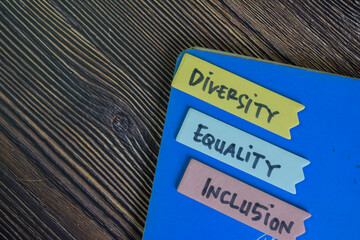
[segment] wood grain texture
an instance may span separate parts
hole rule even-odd
[[[0,4],[0,230],[0,239],[141,239],[152,185],[175,61],[180,52],[194,45],[241,54],[353,77],[360,77],[359,27],[360,9],[358,1],[217,1],[211,2],[177,1],[10,1],[2,0]]]

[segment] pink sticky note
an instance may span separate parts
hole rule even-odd
[[[312,215],[281,200],[270,195],[223,173],[192,158],[179,185],[177,191],[216,210],[245,224],[280,240],[294,239],[301,234],[305,233],[305,229],[303,221]]]

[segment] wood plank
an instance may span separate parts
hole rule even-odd
[[[199,46],[241,54],[354,77],[360,77],[359,28],[359,3],[351,1],[332,1],[322,2],[294,1],[226,1],[217,2],[167,1],[69,1],[0,1],[0,123],[0,237],[9,239],[34,238],[59,239],[140,239],[143,231],[165,116],[173,70],[178,53],[189,47]]]

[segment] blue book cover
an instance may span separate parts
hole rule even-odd
[[[296,239],[359,239],[360,213],[360,142],[360,80],[264,61],[203,49],[188,49],[180,54],[175,69],[176,73],[185,53],[196,57],[292,100],[304,105],[304,109],[298,112],[299,125],[291,128],[291,140],[277,134],[176,88],[172,87],[165,122],[143,239],[147,240],[178,239],[247,239],[252,240],[273,238],[266,234],[180,193],[177,189],[191,159],[195,159],[225,174],[243,182],[291,205],[310,213],[311,217],[304,221],[306,232]],[[296,184],[296,194],[292,193],[252,175],[178,141],[177,137],[190,108],[219,121],[303,158],[310,162],[303,170],[305,179]]]

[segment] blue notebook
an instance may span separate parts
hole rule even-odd
[[[360,80],[249,58],[205,49],[195,48],[187,50],[180,54],[175,69],[176,73],[185,53],[196,57],[292,100],[304,105],[305,109],[298,112],[299,125],[291,128],[291,139],[286,138],[189,94],[172,87],[166,117],[143,239],[147,240],[178,239],[247,239],[252,240],[273,238],[264,233],[186,196],[177,191],[178,186],[191,159],[195,159],[219,171],[311,214],[311,217],[304,221],[306,232],[296,239],[359,239],[360,233],[360,116]],[[311,162],[302,170],[306,179],[296,184],[296,194],[292,193],[184,144],[176,140],[189,109],[193,109],[219,121],[303,158]]]

